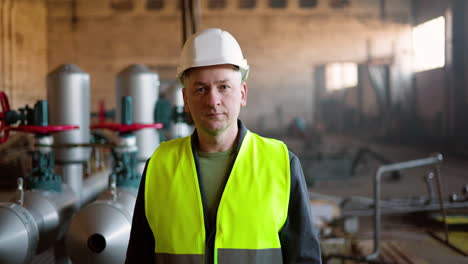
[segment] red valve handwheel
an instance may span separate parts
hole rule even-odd
[[[78,127],[80,126],[64,125],[51,125],[47,126],[27,125],[22,125],[24,126],[11,127],[7,127],[7,130],[11,130],[29,133],[38,134],[49,134],[58,132],[67,131],[80,128]]]
[[[139,130],[146,128],[154,128],[159,129],[163,128],[163,124],[161,123],[147,124],[134,123],[129,125],[114,123],[109,123],[105,124],[99,124],[93,125],[89,128],[94,129],[107,129],[120,132],[122,133],[131,132]]]
[[[0,104],[1,108],[0,117],[0,143],[4,143],[8,139],[10,130],[36,134],[50,134],[52,133],[77,129],[79,128],[79,126],[63,125],[42,126],[30,125],[25,125],[13,127],[11,126],[7,126],[6,119],[6,112],[10,111],[10,107],[8,99],[5,93],[0,91]]]
[[[105,104],[103,100],[101,100],[99,104],[99,112],[98,116],[99,120],[99,124],[104,124],[106,118],[105,115]]]
[[[6,95],[3,91],[0,91],[0,108],[1,106],[0,113],[0,143],[5,143],[9,136],[9,130],[5,128],[7,127],[6,120],[6,114],[10,109],[9,103],[8,99]]]

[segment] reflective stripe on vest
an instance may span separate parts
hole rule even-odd
[[[290,178],[289,157],[287,147],[280,141],[264,138],[248,131],[244,138],[219,204],[216,221],[215,254],[214,263],[224,264],[239,263],[254,264],[267,263],[282,264],[279,233],[286,220],[289,200]],[[145,186],[145,208],[146,216],[155,238],[155,252],[158,263],[203,263],[206,233],[204,223],[203,208],[196,168],[191,146],[191,138],[187,137],[162,143],[154,153],[148,165]]]

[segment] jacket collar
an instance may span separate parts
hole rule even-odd
[[[246,127],[241,120],[238,119],[237,122],[238,128],[239,128],[237,136],[235,150],[237,154],[239,150],[247,132],[247,128]],[[198,134],[197,133],[196,128],[191,136],[192,148],[194,152],[198,152],[199,148]]]

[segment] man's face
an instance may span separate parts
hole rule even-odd
[[[246,105],[247,95],[247,85],[242,80],[240,72],[235,70],[233,65],[226,64],[220,65],[192,68],[184,80],[185,86],[183,90],[185,110],[190,113],[198,130],[207,134],[215,136],[221,134],[228,129],[237,126],[237,119],[240,112],[240,108]]]

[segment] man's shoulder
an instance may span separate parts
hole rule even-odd
[[[287,147],[285,143],[282,141],[278,139],[272,138],[267,137],[263,136],[260,135],[251,131],[249,131],[247,132],[253,136],[256,140],[271,143],[277,145],[283,145]]]
[[[299,158],[290,150],[288,150],[289,155],[289,159],[290,163],[295,162],[299,162]]]
[[[161,142],[160,144],[155,151],[153,155],[153,156],[157,155],[162,152],[165,155],[172,151],[179,151],[181,147],[182,147],[187,144],[190,144],[190,136],[189,136],[187,137],[186,137],[174,139],[167,141]]]

